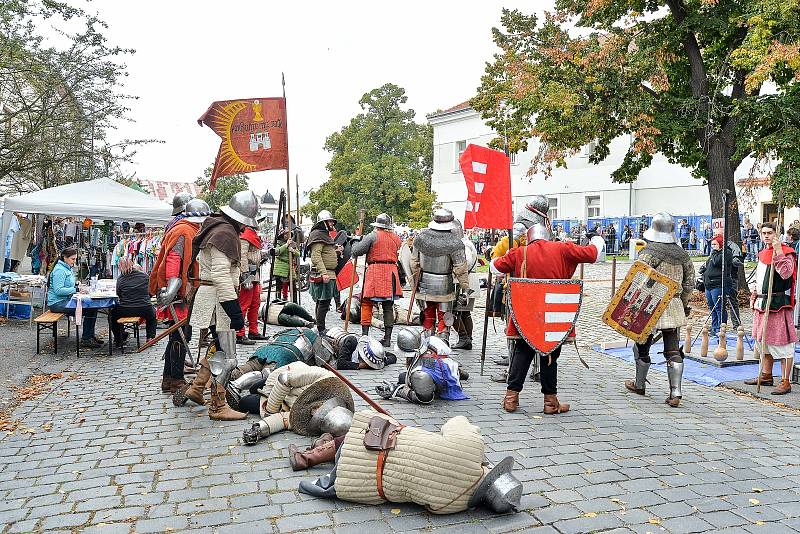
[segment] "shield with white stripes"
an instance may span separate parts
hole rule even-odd
[[[573,330],[578,317],[582,301],[582,280],[576,280],[511,278],[508,283],[511,317],[520,335],[533,348],[546,356],[561,346]]]

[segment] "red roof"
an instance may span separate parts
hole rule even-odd
[[[138,182],[148,193],[162,201],[171,203],[173,197],[179,192],[184,191],[190,193],[193,197],[199,195],[201,191],[197,184],[185,182],[175,182],[152,180],[140,180]]]
[[[446,114],[464,110],[471,108],[470,101],[468,100],[463,102],[444,110],[440,110],[435,112],[428,115],[429,118],[444,115]]]

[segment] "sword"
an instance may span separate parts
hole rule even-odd
[[[154,345],[165,337],[169,335],[176,330],[189,323],[189,316],[175,323],[171,326],[159,334],[154,338],[137,349],[137,353],[140,353]]]

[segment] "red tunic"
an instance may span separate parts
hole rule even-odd
[[[366,255],[367,266],[366,277],[362,294],[364,298],[390,299],[402,296],[402,288],[397,267],[398,257],[398,251],[401,245],[401,238],[394,232],[378,230],[376,241],[372,245]]]
[[[582,263],[594,263],[597,259],[597,249],[592,245],[581,246],[568,242],[538,240],[524,247],[514,248],[500,258],[493,260],[493,264],[496,270],[504,273],[508,273],[515,277],[520,277],[524,252],[527,247],[527,254],[526,277],[534,279],[571,279],[578,265]],[[515,324],[509,319],[506,334],[510,337],[519,337]]]

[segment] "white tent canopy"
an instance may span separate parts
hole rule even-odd
[[[172,219],[172,207],[153,197],[107,178],[74,183],[42,190],[19,196],[6,198],[0,228],[0,236],[6,236],[14,213],[42,214],[66,217],[86,217],[97,220],[106,220],[140,222],[151,225],[166,223]],[[0,247],[0,267],[5,259],[5,247]]]

